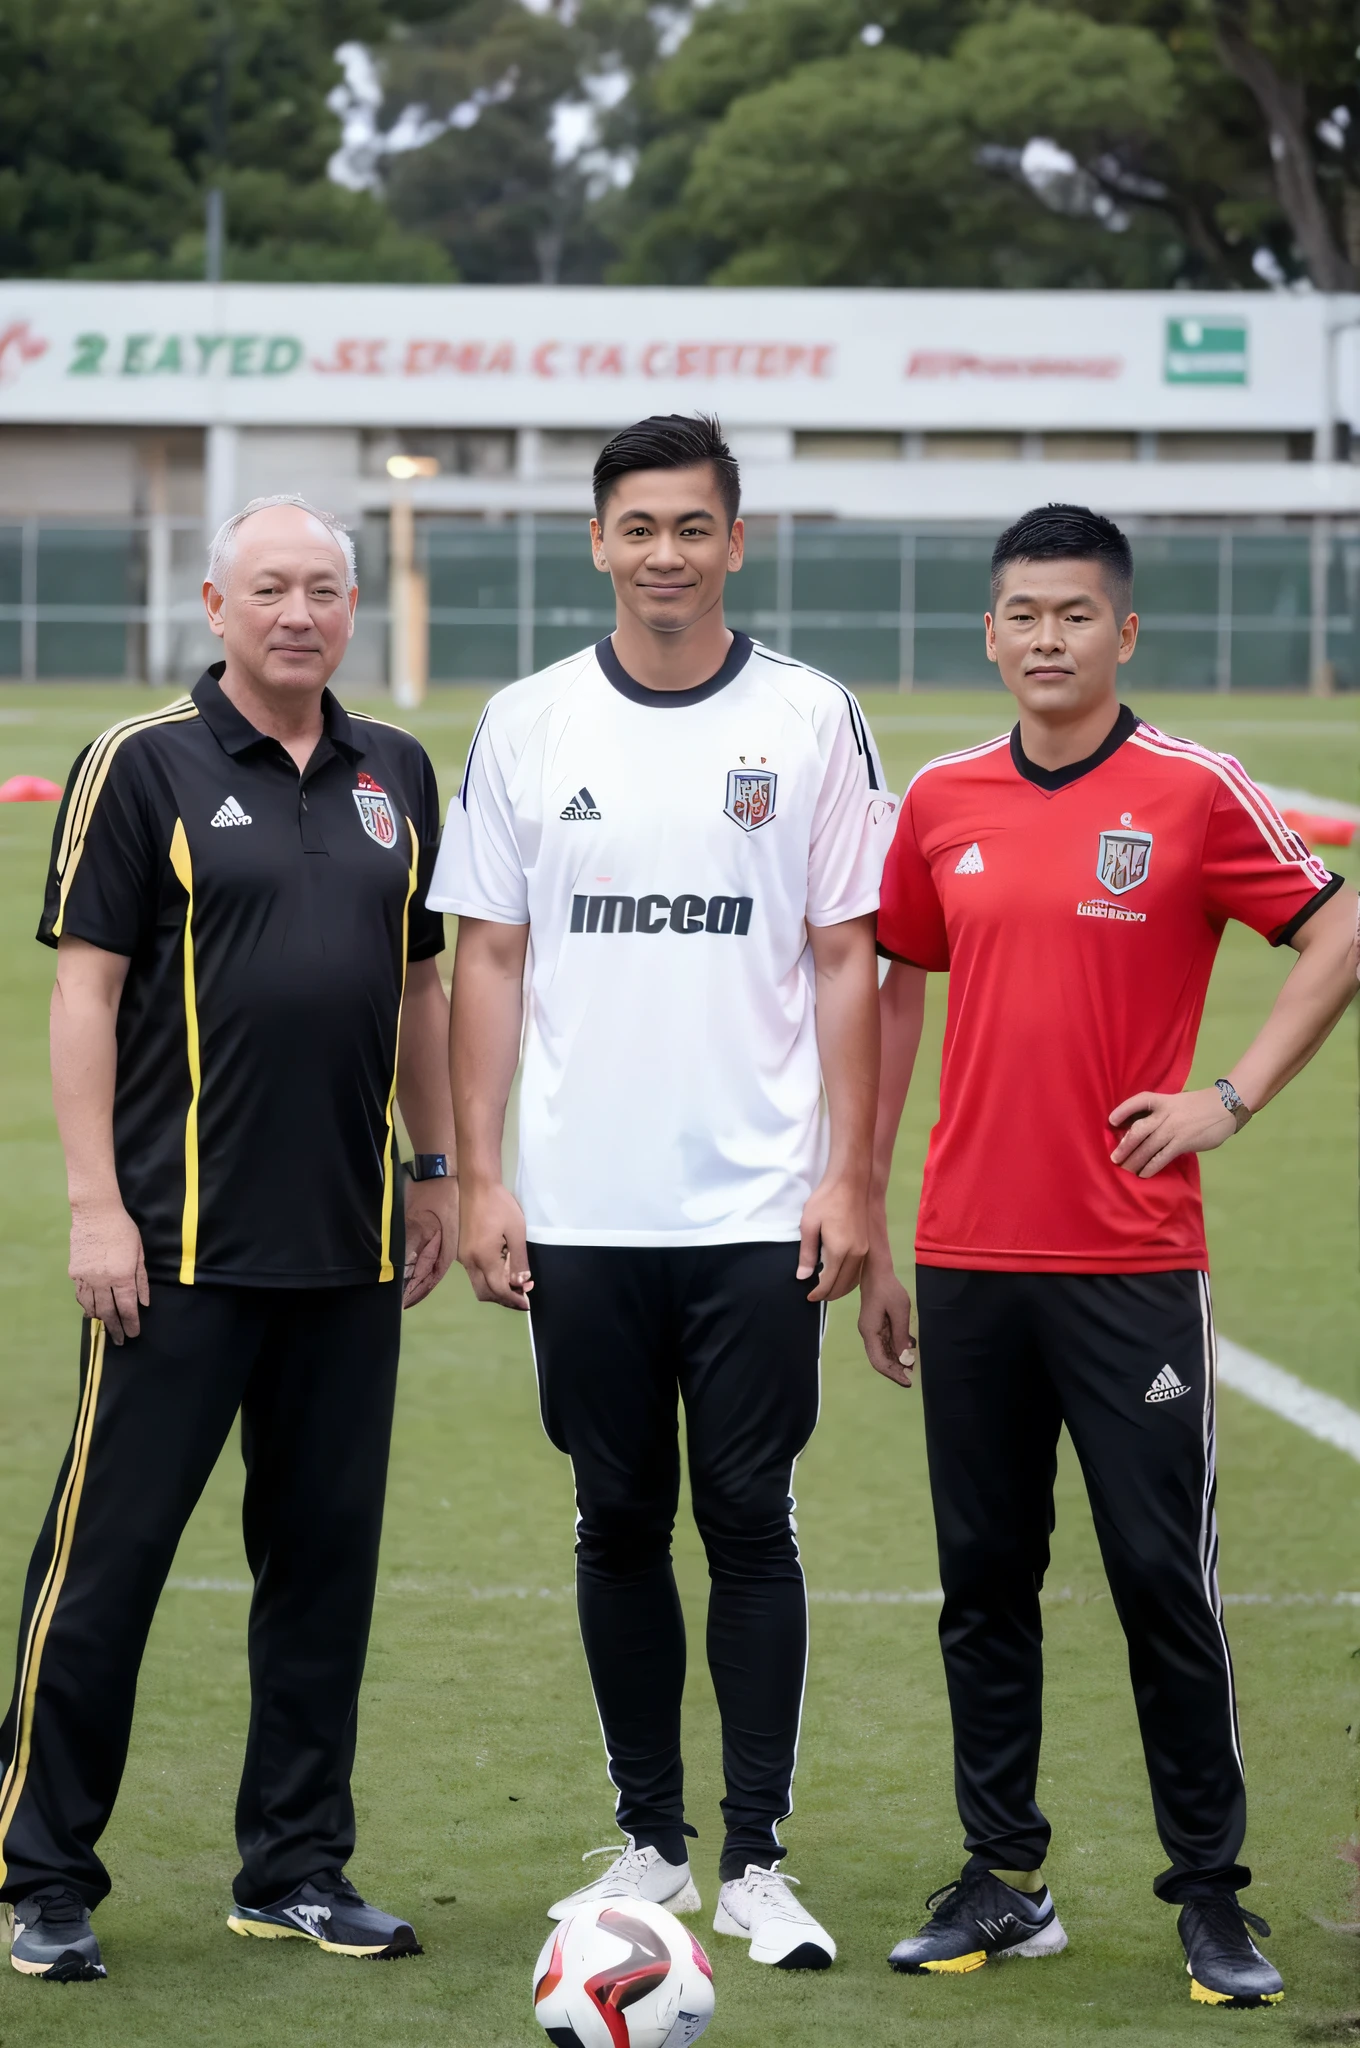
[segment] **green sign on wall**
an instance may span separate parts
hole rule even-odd
[[[1246,385],[1248,381],[1248,328],[1244,320],[1205,320],[1183,317],[1166,320],[1164,378],[1170,384]]]

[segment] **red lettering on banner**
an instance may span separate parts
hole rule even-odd
[[[1118,356],[1081,358],[1045,356],[1024,357],[984,356],[962,351],[915,351],[909,359],[904,374],[908,377],[945,377],[976,376],[1005,379],[1047,377],[1108,379],[1120,377],[1125,362]]]
[[[584,343],[578,347],[576,357],[576,371],[579,376],[598,375],[624,375],[624,350],[620,343]]]
[[[475,376],[496,372],[512,371],[514,367],[513,343],[505,341],[490,346],[484,341],[451,342],[442,340],[425,339],[408,341],[403,366],[403,374],[413,376],[446,373],[462,376]]]
[[[541,343],[534,349],[531,360],[532,371],[538,376],[551,378],[558,374],[553,360],[561,344],[555,341],[547,341]]]
[[[347,338],[335,342],[334,359],[328,363],[314,358],[311,367],[321,374],[350,374],[379,375],[385,372],[382,356],[387,344],[384,339],[357,339]]]
[[[668,376],[714,379],[724,377],[754,377],[760,379],[831,376],[834,367],[835,349],[833,344],[701,342],[680,342],[672,353],[666,344],[656,342],[643,349],[640,359],[641,373],[649,377]]]

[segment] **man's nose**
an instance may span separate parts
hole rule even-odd
[[[300,588],[293,588],[286,591],[278,616],[278,624],[290,630],[307,630],[312,628],[314,622],[305,591]]]

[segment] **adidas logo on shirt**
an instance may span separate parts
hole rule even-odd
[[[253,821],[251,815],[246,813],[234,795],[229,795],[210,821],[213,827],[218,828],[237,826],[249,826]]]
[[[1152,1404],[1173,1400],[1188,1393],[1190,1389],[1176,1374],[1168,1363],[1161,1370],[1154,1379],[1145,1396],[1145,1403]]]
[[[600,821],[602,815],[588,789],[583,785],[576,795],[571,799],[559,814],[561,819],[568,822],[587,821]]]
[[[977,842],[973,842],[961,857],[954,872],[961,875],[970,875],[984,872],[984,862]]]

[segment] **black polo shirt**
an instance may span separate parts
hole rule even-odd
[[[326,691],[323,734],[302,776],[281,743],[258,732],[221,692],[219,663],[182,700],[106,731],[75,762],[59,813],[39,939],[75,936],[130,959],[118,1018],[114,1142],[121,1196],[140,1229],[151,1279],[310,1288],[391,1280],[401,1261],[401,1196],[393,1128],[398,1028],[406,965],[443,950],[442,919],[424,901],[440,832],[435,773],[419,742],[399,728],[347,711]]]

